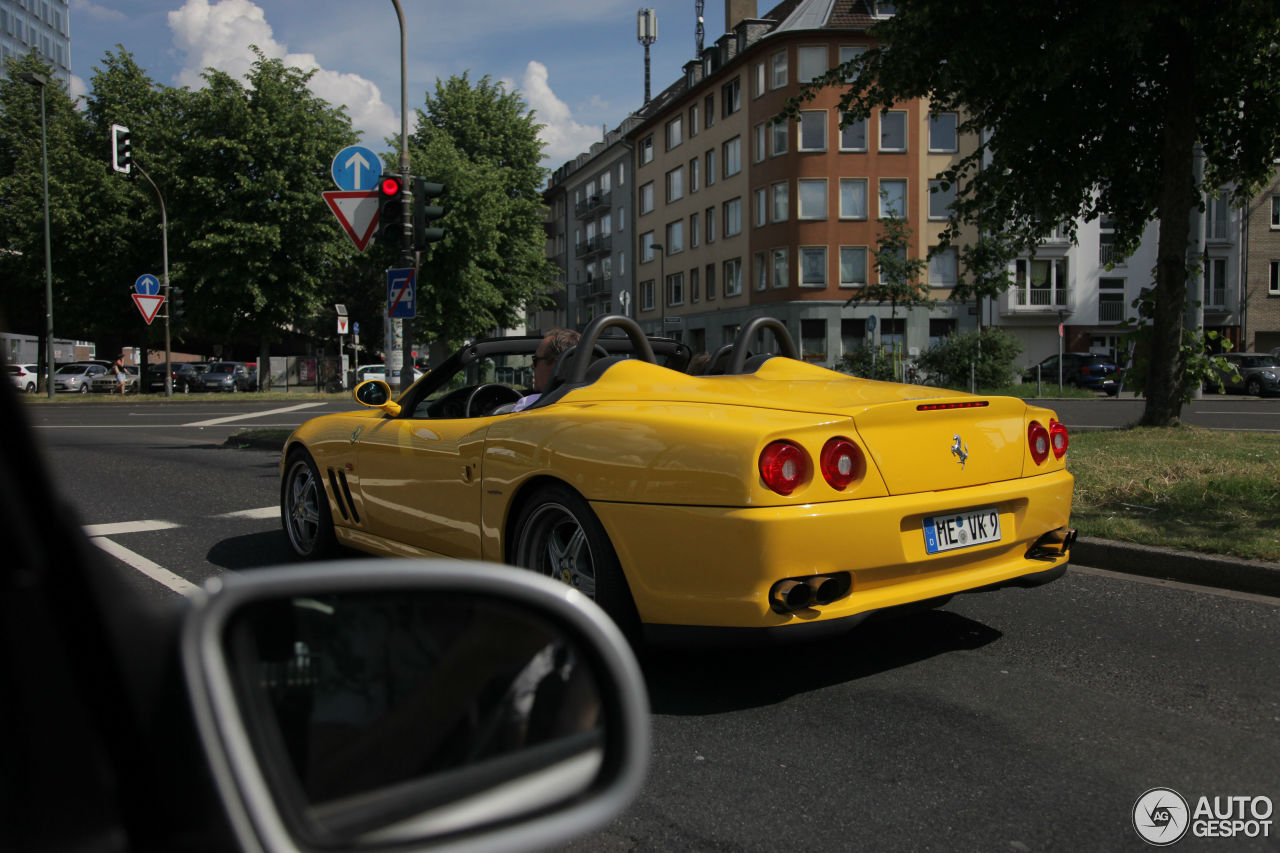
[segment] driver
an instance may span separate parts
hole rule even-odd
[[[578,332],[569,329],[557,328],[548,332],[538,347],[533,358],[533,378],[532,393],[523,397],[514,404],[511,411],[516,412],[523,410],[538,400],[549,383],[557,360],[561,354],[578,343],[580,336]]]

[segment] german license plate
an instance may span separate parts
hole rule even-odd
[[[923,528],[927,553],[933,554],[966,547],[1000,541],[1001,537],[999,511],[995,506],[975,509],[924,518]]]

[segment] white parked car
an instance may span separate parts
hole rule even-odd
[[[40,377],[39,365],[34,364],[8,365],[8,373],[15,387],[20,391],[28,393],[34,393],[39,385]]]
[[[364,381],[373,380],[387,381],[389,384],[398,383],[400,373],[398,369],[392,370],[391,379],[387,379],[385,367],[382,363],[375,363],[358,366],[356,370],[355,382],[356,386]],[[424,376],[424,372],[415,368],[414,373],[414,382]]]

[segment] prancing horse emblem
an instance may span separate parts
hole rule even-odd
[[[953,442],[950,452],[956,459],[963,469],[968,457],[969,453],[967,444],[963,443],[961,437],[957,434],[953,434]]]

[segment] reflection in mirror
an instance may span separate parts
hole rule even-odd
[[[391,396],[390,387],[386,382],[379,380],[369,380],[359,385],[355,391],[355,396],[358,402],[370,406],[381,406],[390,400]]]
[[[583,794],[599,779],[604,751],[599,685],[575,638],[540,616],[500,598],[398,589],[385,592],[350,592],[252,603],[236,613],[225,635],[237,695],[264,772],[281,808],[300,837],[317,846],[414,840],[507,820]]]

